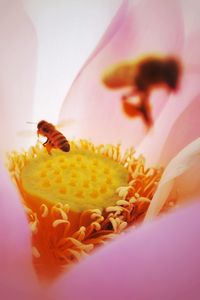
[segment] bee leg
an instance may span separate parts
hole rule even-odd
[[[133,118],[138,117],[142,117],[143,120],[147,127],[148,128],[150,128],[153,124],[153,122],[151,112],[151,107],[149,101],[149,94],[147,93],[139,93],[141,94],[137,94],[139,103],[132,103],[128,100],[132,100],[128,97],[123,101],[122,102],[123,111],[125,112],[127,116]]]
[[[142,115],[142,117],[148,128],[149,128],[153,125],[153,121],[151,111],[151,106],[149,100],[148,94],[145,94],[141,95],[141,103],[139,109]]]
[[[134,118],[140,116],[141,116],[141,114],[140,110],[137,106],[125,101],[122,104],[122,108],[127,117]]]
[[[48,139],[44,144],[43,142],[43,145],[46,149],[49,155],[51,155],[51,152],[52,146],[51,144]]]
[[[141,105],[140,110],[140,111],[142,115],[143,119],[149,129],[153,124],[153,122],[149,107],[149,104],[148,106],[146,105]]]
[[[121,99],[122,101],[122,106],[123,110],[128,117],[133,118],[137,117],[141,117],[141,113],[140,109],[141,105],[141,100],[137,90],[136,89],[132,89],[130,92],[125,95],[123,95]]]

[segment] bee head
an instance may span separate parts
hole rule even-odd
[[[165,79],[166,83],[170,89],[174,90],[177,89],[178,86],[181,73],[181,67],[180,63],[177,59],[173,58],[167,58],[164,64]]]
[[[43,120],[41,121],[37,124],[37,127],[38,131],[37,129],[38,134],[42,134],[45,135],[53,131],[55,128],[52,124],[47,122]]]

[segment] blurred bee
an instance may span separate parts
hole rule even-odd
[[[150,127],[153,123],[151,113],[151,109],[149,101],[150,95],[152,91],[156,89],[161,87],[166,89],[169,91],[176,91],[179,85],[179,81],[182,69],[180,63],[177,58],[171,56],[161,57],[153,55],[135,61],[123,62],[108,69],[103,76],[102,80],[105,85],[110,88],[115,89],[123,88],[127,87],[131,87],[131,91],[121,97],[123,108],[126,114],[131,117],[141,116],[148,127]],[[132,103],[130,98],[137,97],[137,103]]]
[[[47,139],[48,140],[44,143],[43,144],[44,147],[46,147],[48,153],[51,154],[51,150],[52,148],[56,148],[61,150],[65,152],[69,152],[70,150],[70,145],[68,141],[62,133],[57,130],[56,130],[55,126],[50,123],[47,122],[43,120],[37,124],[37,134],[39,138],[39,135],[45,136]]]

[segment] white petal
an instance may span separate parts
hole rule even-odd
[[[194,193],[199,192],[200,182],[200,176],[198,171],[200,167],[200,137],[193,142],[187,146],[174,157],[168,165],[164,172],[157,190],[152,200],[146,215],[145,220],[150,220],[159,213],[168,198],[169,194],[173,191],[177,192],[178,202],[182,201],[189,197],[194,195]]]

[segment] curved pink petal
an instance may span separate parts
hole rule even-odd
[[[170,0],[165,2],[157,0],[150,1],[144,0],[140,1],[135,15],[135,19],[137,39],[137,54],[141,55],[142,53],[151,52],[170,54],[180,54],[183,45],[184,39],[183,17],[181,12],[180,1],[176,1]]]
[[[161,154],[160,161],[161,163],[165,164],[170,161],[170,159],[176,155],[181,149],[194,140],[198,137],[200,136],[200,120],[199,116],[200,100],[200,90],[199,93],[196,98],[193,98],[193,100],[187,109],[184,110],[176,120],[171,131],[168,136],[163,147],[163,150]]]
[[[199,59],[200,47],[200,30],[195,30],[189,34],[185,43],[182,56],[183,56],[183,60],[187,71],[193,74],[200,72],[200,63]]]
[[[6,151],[26,144],[26,139],[23,139],[16,135],[16,133],[27,126],[26,121],[32,121],[33,98],[35,78],[36,60],[36,36],[30,20],[26,14],[23,7],[22,1],[17,0],[15,1],[1,1],[0,6],[0,37],[1,41],[0,50],[0,63],[1,67],[0,84],[0,103],[1,107],[0,118],[0,124],[1,130],[0,137],[1,143],[0,156],[2,156]]]
[[[200,74],[187,72],[186,73],[182,81],[182,89],[175,95],[171,96],[156,122],[154,127],[139,146],[137,149],[138,153],[143,153],[149,164],[154,164],[158,162],[165,165],[185,146],[200,135],[198,111],[199,106],[200,88],[199,89]]]
[[[86,65],[108,44],[113,37],[118,31],[121,26],[123,26],[123,22],[125,18],[126,20],[127,15],[128,5],[128,1],[126,0],[122,0],[121,6],[119,7],[118,12],[113,18],[111,22],[111,23],[96,47],[86,63],[84,64]]]
[[[71,137],[69,132],[65,133],[70,137],[92,138],[94,142],[112,143],[123,142],[123,146],[128,146],[138,144],[146,132],[145,128],[140,119],[132,120],[123,115],[120,100],[123,91],[111,91],[105,88],[101,82],[101,76],[105,69],[112,64],[124,60],[136,58],[139,54],[152,52],[176,53],[180,52],[183,42],[183,26],[180,8],[177,1],[169,1],[161,2],[157,0],[150,1],[144,0],[136,6],[132,5],[131,2],[125,1],[109,30],[106,34],[106,37],[91,57],[78,76],[64,102],[59,119],[73,118],[75,122],[71,129]],[[155,107],[155,112],[159,112],[166,101],[155,101],[155,106],[158,105],[158,109]],[[155,19],[155,11],[158,12]]]
[[[32,266],[31,243],[30,231],[20,198],[7,172],[4,167],[0,166],[0,208],[0,234],[1,238],[0,247],[0,264],[1,268],[0,279],[0,293],[2,299],[36,299],[38,297],[42,297],[43,293],[39,286]]]
[[[200,204],[198,201],[189,207],[185,207],[175,212],[146,225],[141,227],[134,231],[130,231],[117,240],[109,244],[97,252],[91,257],[75,267],[71,272],[58,282],[53,291],[59,299],[79,299],[86,300],[94,299],[98,300],[103,299],[147,299],[152,300],[156,299],[171,300],[180,299],[184,300],[189,299],[199,299],[200,295],[200,287],[199,283],[200,273],[200,263],[199,256],[200,238],[199,231],[200,221],[199,217],[200,209]]]

